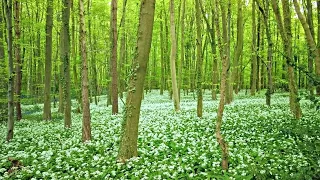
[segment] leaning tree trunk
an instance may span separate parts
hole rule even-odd
[[[6,140],[9,141],[13,138],[14,122],[14,77],[13,58],[13,50],[12,52],[13,47],[12,43],[13,43],[12,23],[12,0],[5,0],[4,3],[6,17],[7,33],[7,40],[8,60],[9,77],[8,86],[8,127],[7,136]]]
[[[155,0],[141,0],[139,25],[136,51],[132,67],[133,72],[129,80],[129,84],[127,96],[126,101],[125,113],[123,118],[121,139],[120,140],[120,146],[118,156],[118,161],[123,162],[127,161],[129,159],[138,155],[137,149],[138,129],[139,120],[142,97],[147,65],[148,63],[151,44],[152,38],[152,33],[154,20]]]
[[[175,64],[177,52],[176,31],[175,25],[174,4],[174,0],[170,0],[170,28],[171,46],[170,63],[171,73],[172,89],[173,93],[173,97],[175,112],[180,111],[180,104],[178,90],[176,74],[176,66]]]
[[[51,120],[51,81],[52,61],[52,40],[53,20],[53,0],[47,0],[47,7],[46,26],[46,45],[45,58],[46,56],[45,63],[45,79],[44,98],[43,118],[43,120]]]
[[[91,135],[90,114],[90,107],[89,96],[88,69],[87,60],[86,33],[85,24],[84,5],[83,0],[79,0],[79,6],[80,26],[80,44],[81,48],[82,68],[82,101],[83,111],[82,132],[82,140],[83,142],[90,141],[91,139]]]
[[[317,47],[311,32],[309,28],[309,26],[303,14],[301,13],[299,3],[298,4],[297,0],[293,0],[294,5],[295,9],[296,12],[304,30],[308,44],[311,49],[312,53],[315,58],[316,70],[316,76],[320,78],[320,55]],[[320,96],[320,85],[317,85],[316,89],[317,91],[317,96]]]

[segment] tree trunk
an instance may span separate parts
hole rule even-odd
[[[251,66],[251,86],[250,93],[253,97],[254,96],[256,91],[256,87],[257,69],[257,60],[256,43],[256,4],[254,0],[252,3],[252,45]]]
[[[63,83],[64,101],[64,121],[66,129],[71,127],[71,106],[70,85],[70,38],[69,29],[70,9],[70,4],[71,6],[70,0],[63,0],[62,22],[62,26],[63,42],[62,40],[63,45],[63,49],[61,52],[63,63],[63,69],[64,79]]]
[[[201,118],[202,116],[203,103],[202,86],[202,66],[203,62],[202,55],[202,44],[201,25],[201,20],[199,0],[195,0],[196,18],[197,37],[196,41],[197,49],[197,53],[196,51],[197,57],[197,80],[197,116]]]
[[[180,111],[180,103],[179,99],[177,83],[176,72],[176,64],[175,66],[177,51],[177,47],[176,36],[175,25],[174,4],[174,0],[170,0],[170,28],[171,46],[170,65],[171,70],[171,74],[172,88],[173,94],[174,108],[176,112]]]
[[[304,16],[301,12],[300,10],[300,6],[297,1],[298,0],[293,0],[294,5],[295,9],[296,12],[304,30],[308,44],[312,53],[315,58],[316,70],[316,76],[319,77],[320,77],[320,55],[317,47],[312,34],[309,28],[312,28],[313,30],[313,27],[309,26]],[[316,89],[317,91],[317,96],[320,96],[320,85],[317,85]]]
[[[51,120],[51,81],[52,61],[52,39],[53,19],[53,0],[47,0],[47,6],[46,25],[46,45],[45,58],[46,56],[45,65],[45,81],[44,98],[43,120]]]
[[[238,76],[239,72],[239,64],[243,49],[243,37],[244,33],[243,24],[243,19],[242,10],[243,2],[242,0],[238,0],[238,5],[237,24],[237,40],[236,45],[234,58],[233,65],[232,80],[235,93],[237,94],[239,90],[239,80]]]
[[[129,80],[129,84],[128,93],[126,101],[126,110],[123,118],[122,129],[122,133],[120,141],[120,146],[118,156],[118,161],[123,162],[129,159],[138,155],[137,149],[138,129],[140,110],[142,98],[144,82],[145,81],[146,69],[148,63],[151,44],[152,38],[152,33],[154,20],[155,0],[141,0],[140,15],[138,33],[137,43],[135,56],[132,68],[133,72]]]
[[[8,120],[8,103],[6,97],[8,92],[7,79],[6,81],[7,76],[7,72],[6,68],[7,68],[6,64],[4,44],[5,40],[4,39],[4,26],[0,26],[0,87],[1,85],[0,94],[1,98],[0,103],[0,122],[6,122],[4,121]],[[3,10],[4,5],[2,6],[0,6],[0,24],[2,24],[4,23],[3,12],[2,14]]]
[[[111,7],[112,5],[111,12],[112,19],[111,22],[111,32],[112,38],[111,53],[111,59],[112,83],[112,114],[117,114],[118,112],[118,82],[117,63],[117,0],[112,0]]]
[[[126,50],[125,52],[126,44],[126,38],[125,40],[126,32],[126,8],[127,0],[123,0],[122,15],[122,17],[120,25],[121,31],[120,48],[120,56],[119,75],[118,81],[119,83],[119,90],[120,98],[123,98],[123,93],[125,90],[125,75],[124,70],[126,59]]]
[[[184,74],[183,69],[185,58],[185,33],[185,14],[186,4],[186,0],[182,0],[182,4],[181,9],[182,7],[182,12],[180,21],[181,25],[181,35],[180,50],[181,48],[180,57],[179,74],[179,100],[181,95],[180,90],[183,89],[183,76]]]
[[[14,77],[13,58],[13,47],[12,43],[13,43],[12,23],[12,0],[5,0],[4,3],[6,17],[7,33],[7,40],[8,60],[9,77],[8,86],[8,128],[6,140],[9,141],[13,138],[14,124]]]
[[[283,41],[286,57],[285,56],[288,66],[289,87],[290,95],[290,108],[293,114],[296,119],[300,119],[302,115],[301,109],[300,106],[298,99],[298,91],[296,85],[294,71],[292,59],[292,54],[291,25],[290,6],[288,1],[286,0],[282,0],[283,8],[283,18],[284,20],[282,21],[278,4],[276,0],[272,0],[272,6],[276,19],[278,27],[279,30]]]
[[[228,168],[228,146],[223,137],[221,133],[222,122],[223,114],[225,103],[226,87],[228,62],[227,57],[228,59],[227,43],[227,39],[226,35],[227,25],[226,23],[222,23],[223,34],[225,35],[221,36],[219,25],[219,8],[218,3],[219,5],[219,0],[216,0],[215,9],[216,14],[215,18],[216,26],[216,30],[218,41],[218,45],[220,50],[220,54],[222,61],[222,71],[221,75],[220,94],[220,99],[217,113],[216,128],[216,137],[220,147],[222,151],[222,164],[221,162],[222,169],[227,170]],[[225,2],[223,1],[221,2],[220,3],[221,7],[221,11],[222,21],[226,19],[226,15],[225,10],[226,12]],[[223,42],[220,40],[223,39]]]
[[[87,58],[86,35],[85,23],[84,6],[83,0],[79,0],[79,6],[80,26],[80,44],[81,48],[82,68],[82,101],[83,111],[82,132],[82,141],[84,142],[89,141],[91,140],[91,136],[90,115],[90,110],[89,93],[88,72]]]

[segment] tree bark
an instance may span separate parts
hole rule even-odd
[[[80,26],[80,44],[81,48],[82,68],[82,102],[83,110],[82,131],[82,140],[83,142],[90,141],[91,139],[91,134],[90,115],[90,111],[89,92],[88,73],[87,56],[86,37],[85,20],[84,9],[84,5],[83,0],[79,0],[79,6]]]
[[[46,56],[45,65],[45,79],[44,98],[43,120],[51,120],[51,81],[52,61],[52,40],[53,20],[53,0],[47,0],[47,6],[46,25],[46,45],[45,58]]]
[[[256,3],[254,0],[252,3],[252,46],[251,51],[252,49],[251,62],[251,82],[250,94],[253,96],[254,96],[256,91],[256,87],[257,69],[257,59],[256,42]]]
[[[63,83],[64,101],[64,123],[66,128],[70,128],[71,126],[71,105],[70,84],[70,35],[69,30],[70,10],[70,4],[71,6],[70,0],[63,0],[62,22],[62,27],[63,39],[62,41],[63,45],[63,49],[61,52],[63,63],[63,69],[64,79]]]
[[[218,45],[220,50],[220,54],[222,61],[222,71],[221,75],[220,92],[220,99],[217,113],[216,128],[216,137],[220,147],[222,151],[222,164],[221,162],[222,169],[227,170],[228,168],[228,146],[223,137],[221,133],[222,121],[225,103],[226,87],[228,62],[227,57],[228,59],[227,42],[227,38],[225,34],[227,34],[226,30],[227,28],[227,24],[226,23],[222,23],[222,28],[224,32],[222,37],[221,34],[219,26],[219,8],[218,4],[222,5],[221,6],[221,11],[222,21],[226,19],[226,15],[225,10],[226,12],[225,2],[223,1],[216,0],[215,9],[216,14],[215,18],[216,26],[216,30],[218,41]],[[223,39],[223,44],[221,40],[221,39]]]
[[[14,77],[15,75],[13,65],[13,47],[12,42],[13,44],[12,19],[12,0],[5,0],[4,3],[6,17],[7,33],[7,41],[8,61],[9,76],[8,87],[8,128],[6,140],[9,141],[13,138],[14,124]]]
[[[152,38],[152,33],[154,20],[155,0],[141,0],[139,25],[136,51],[133,63],[132,70],[133,72],[129,80],[129,85],[126,102],[125,113],[123,118],[121,139],[120,140],[120,146],[118,156],[118,161],[123,162],[127,161],[129,159],[138,155],[137,149],[138,129],[139,120],[142,97],[147,65],[148,63],[151,44]]]
[[[297,0],[293,0],[293,5],[294,3],[295,10],[301,23],[305,33],[308,44],[312,53],[315,58],[316,72],[316,76],[319,77],[320,77],[320,55],[317,47],[312,34],[309,28],[311,28],[308,24],[304,16],[301,12],[300,10],[300,6]],[[317,96],[320,96],[320,85],[317,85],[316,89],[317,91]]]
[[[174,4],[174,0],[170,0],[170,28],[171,46],[170,62],[171,74],[172,88],[173,94],[174,108],[176,112],[180,111],[180,102],[178,92],[177,82],[176,73],[176,63],[177,47],[176,36],[175,23]]]
[[[286,0],[282,0],[283,10],[283,22],[281,16],[278,4],[276,0],[272,0],[272,6],[276,19],[279,31],[281,35],[283,41],[286,57],[285,57],[287,62],[288,68],[289,85],[290,97],[290,108],[293,114],[296,119],[300,119],[302,115],[300,104],[298,100],[298,91],[296,85],[294,71],[292,59],[292,41],[291,36],[292,38],[291,29],[291,24],[290,7],[289,2]]]
[[[202,86],[202,67],[203,63],[202,54],[202,44],[201,25],[201,18],[200,9],[199,0],[195,0],[196,18],[197,36],[196,42],[197,48],[197,53],[196,51],[197,59],[197,100],[197,116],[201,118],[202,116],[203,103]]]
[[[111,62],[112,80],[111,85],[112,83],[112,114],[117,114],[118,112],[118,82],[117,63],[117,19],[117,0],[112,0],[111,5],[112,6],[111,11],[112,20],[111,21],[111,32],[112,38],[111,53]]]

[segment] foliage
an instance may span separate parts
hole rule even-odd
[[[81,115],[73,114],[73,127],[69,129],[63,129],[62,117],[56,114],[57,109],[53,109],[54,119],[49,122],[40,121],[41,115],[41,106],[24,106],[23,109],[32,113],[20,122],[16,123],[15,132],[15,138],[9,143],[0,142],[0,179],[78,179],[82,178],[93,179],[187,179],[278,179],[304,179],[319,178],[320,174],[320,125],[320,112],[310,107],[310,101],[300,100],[305,116],[298,121],[289,116],[288,94],[274,94],[271,107],[264,106],[264,94],[262,93],[254,97],[248,97],[242,92],[232,104],[226,106],[224,124],[222,131],[229,145],[230,153],[230,168],[228,173],[222,173],[220,166],[220,152],[215,137],[215,121],[218,102],[210,100],[211,96],[208,91],[204,96],[204,108],[203,119],[196,118],[196,105],[191,94],[182,98],[181,105],[181,113],[176,113],[167,109],[173,105],[170,100],[154,91],[146,95],[142,107],[139,129],[139,157],[132,159],[125,164],[116,163],[122,115],[111,115],[111,108],[102,103],[98,107],[91,103],[92,127],[93,140],[85,145],[81,141]],[[5,171],[9,168],[8,157],[13,157],[21,161],[24,167],[9,176]],[[1,124],[0,139],[5,139],[6,128]],[[100,102],[106,102],[104,95]]]

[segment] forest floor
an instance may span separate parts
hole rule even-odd
[[[180,113],[174,113],[173,104],[167,94],[160,96],[158,91],[153,91],[145,96],[141,110],[138,145],[139,157],[132,159],[124,165],[116,162],[120,133],[122,114],[116,115],[111,115],[111,107],[106,106],[106,97],[102,96],[98,105],[91,104],[92,136],[92,141],[86,145],[81,142],[81,135],[82,115],[73,110],[72,117],[72,129],[64,129],[63,115],[57,113],[57,109],[53,107],[53,120],[49,122],[42,121],[42,104],[36,105],[23,105],[24,120],[15,123],[14,138],[10,143],[5,143],[6,125],[0,125],[0,179],[122,179],[263,179],[320,179],[320,111],[316,111],[310,102],[306,100],[300,100],[304,116],[300,121],[292,118],[288,105],[289,99],[286,93],[273,94],[271,108],[265,105],[264,92],[252,97],[239,93],[232,104],[226,105],[222,128],[222,132],[229,145],[230,157],[229,171],[223,173],[220,167],[221,153],[215,137],[215,123],[218,101],[210,101],[210,94],[207,90],[204,99],[204,106],[203,119],[196,118],[196,103],[191,94],[187,96],[182,96]],[[7,157],[11,157],[21,162],[22,166],[9,175],[7,171],[12,164]],[[76,101],[72,104],[76,108]]]

